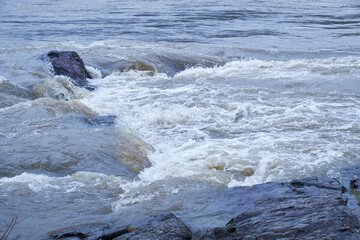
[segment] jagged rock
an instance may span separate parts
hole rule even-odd
[[[82,60],[76,52],[72,51],[50,51],[47,55],[50,59],[50,61],[53,67],[55,75],[61,75],[70,77],[72,82],[75,86],[82,87],[86,87],[88,84],[87,78],[91,78],[90,74],[88,73]]]
[[[241,214],[227,222],[226,228],[230,236],[224,239],[329,239],[360,239],[360,235],[359,231],[360,225],[358,219],[347,206],[347,200],[343,195],[345,188],[334,179],[328,178],[307,178],[309,179],[297,180],[287,183],[269,183],[251,187],[247,190],[256,190],[257,200],[249,203],[251,206],[245,207]]]
[[[188,227],[179,219],[174,215],[169,213],[167,214],[157,215],[150,219],[148,223],[136,230],[130,233],[121,236],[114,239],[119,240],[125,239],[128,240],[142,240],[146,239],[157,240],[170,240],[168,239],[177,240],[184,240],[192,238],[192,233]]]

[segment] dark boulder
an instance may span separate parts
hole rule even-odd
[[[148,239],[157,240],[190,240],[192,236],[192,233],[186,225],[174,215],[170,213],[167,214],[157,215],[149,219],[147,223],[138,228],[134,228],[127,226],[118,228],[110,227],[109,225],[97,223],[93,224],[89,224],[57,230],[50,233],[51,239],[78,240],[76,239],[99,240],[111,240],[115,239],[138,240]]]
[[[358,219],[347,205],[347,200],[343,195],[345,188],[334,179],[328,178],[307,178],[309,179],[297,180],[287,183],[275,183],[259,185],[257,188],[263,187],[263,189],[257,189],[258,198],[255,202],[250,202],[251,206],[227,223],[226,230],[231,235],[225,239],[331,239],[360,239],[360,234],[359,230],[360,226]]]
[[[61,75],[65,76],[70,77],[72,82],[75,86],[82,87],[87,87],[93,90],[91,86],[88,87],[88,83],[87,78],[91,79],[90,75],[86,69],[83,61],[77,53],[73,51],[50,51],[47,55],[53,67],[55,75]]]
[[[59,230],[50,233],[52,239],[97,239],[101,237],[109,228],[109,225],[105,224],[99,224],[95,223],[93,224],[88,224],[74,227],[66,228]]]
[[[115,229],[106,224],[98,223],[92,223],[74,227],[66,228],[59,230],[50,233],[52,239],[61,240],[59,239],[68,240],[77,240],[81,239],[92,240],[111,240],[117,237],[130,232],[129,227],[123,227]]]
[[[192,237],[192,233],[188,227],[179,219],[174,215],[170,213],[155,216],[150,219],[145,225],[134,231],[116,238],[116,240],[124,239],[129,240],[142,240],[146,239],[159,240],[186,240],[186,239],[190,240]]]

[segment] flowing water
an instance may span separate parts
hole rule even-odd
[[[225,205],[224,189],[235,186],[247,186],[272,181],[284,181],[311,176],[336,176],[339,169],[360,163],[360,4],[356,0],[282,1],[210,1],[145,0],[141,1],[88,1],[2,0],[0,9],[0,236],[15,214],[21,219],[10,235],[15,239],[46,239],[48,232],[65,227],[95,222],[111,223],[121,225],[136,224],[147,216],[169,211],[173,212],[194,230],[203,227],[222,226],[236,213],[231,205]],[[79,53],[93,78],[88,80],[97,89],[92,92],[72,86],[66,77],[54,76],[51,66],[41,57],[51,50],[73,50]]]

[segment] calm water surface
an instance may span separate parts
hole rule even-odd
[[[136,224],[146,216],[172,211],[194,230],[205,227],[224,225],[235,214],[233,207],[225,206],[219,196],[227,187],[252,185],[272,181],[284,181],[316,175],[336,177],[338,169],[360,163],[360,43],[360,4],[353,0],[335,1],[329,0],[309,1],[147,1],[88,1],[2,0],[0,9],[0,235],[15,213],[21,220],[10,236],[15,239],[47,239],[50,231],[70,226],[98,222],[121,225]],[[93,78],[88,81],[97,88],[92,92],[72,86],[66,77],[55,77],[51,66],[42,60],[42,55],[51,50],[73,50],[79,53]]]

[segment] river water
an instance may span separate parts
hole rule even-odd
[[[144,0],[140,1],[88,1],[2,0],[0,11],[0,236],[15,214],[21,220],[10,235],[14,239],[46,239],[50,231],[70,226],[99,222],[121,225],[136,224],[146,217],[170,210],[194,230],[205,227],[222,226],[236,214],[232,206],[226,205],[219,197],[226,187],[247,186],[272,181],[284,181],[311,176],[336,176],[339,169],[360,163],[360,4],[356,0],[282,1],[209,1]],[[54,76],[51,66],[41,57],[51,50],[72,50],[78,52],[93,78],[88,80],[97,89],[92,92],[72,86],[66,77]]]

